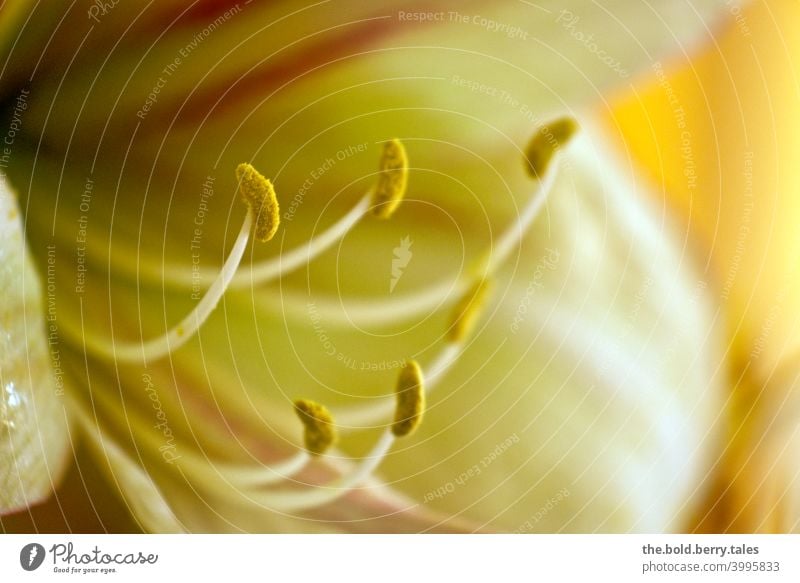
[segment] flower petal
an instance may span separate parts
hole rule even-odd
[[[194,13],[165,26],[153,18],[131,19],[138,8],[116,7],[98,27],[71,13],[56,35],[42,34],[41,52],[31,49],[44,68],[36,74],[25,130],[47,155],[30,157],[11,170],[18,183],[34,185],[26,200],[36,254],[46,258],[45,235],[54,222],[58,241],[75,244],[74,222],[90,207],[90,271],[82,294],[64,294],[62,301],[83,318],[71,327],[101,337],[149,337],[195,301],[190,294],[144,283],[135,287],[116,270],[120,262],[172,260],[191,266],[190,242],[200,213],[198,188],[211,174],[217,196],[203,212],[203,261],[211,265],[222,252],[232,210],[233,175],[224,170],[251,159],[291,195],[319,167],[347,147],[357,147],[332,173],[325,171],[284,243],[306,239],[333,194],[346,191],[353,177],[369,177],[375,163],[359,147],[397,136],[417,139],[410,157],[437,178],[419,181],[416,208],[386,226],[367,225],[346,242],[364,254],[359,262],[319,265],[308,272],[317,289],[353,297],[386,288],[380,270],[364,270],[381,255],[375,238],[420,232],[417,248],[424,248],[403,283],[422,283],[454,258],[463,260],[492,240],[492,228],[513,216],[518,200],[515,151],[545,116],[598,98],[665,50],[681,50],[683,39],[702,36],[721,2],[664,2],[620,2],[611,10],[581,2],[544,4],[544,10],[520,2],[470,6],[469,21],[437,26],[406,23],[399,15],[406,3],[352,5],[345,11],[332,2],[290,16],[290,3],[252,3],[204,34]],[[282,426],[283,409],[302,391],[342,400],[381,394],[386,371],[357,378],[323,352],[305,314],[287,321],[278,295],[266,290],[272,313],[252,294],[233,295],[173,361],[154,365],[175,436],[190,450],[252,460],[254,435],[271,442],[264,449],[277,457],[297,443],[295,431]],[[141,370],[125,369],[116,378],[94,359],[82,400],[106,398],[105,414],[116,423],[115,411],[141,417],[132,436],[112,436],[129,457],[149,426],[148,394],[141,387]],[[226,508],[225,488],[175,478],[149,443],[143,466],[177,516],[191,516],[197,505]],[[434,345],[443,319],[432,313],[423,325],[391,338],[393,352],[406,356]],[[298,530],[305,524],[289,517],[253,515],[251,509],[195,525],[201,529],[248,523],[251,514],[263,528]],[[365,343],[360,331],[341,330],[340,353],[375,363],[388,354],[388,342]],[[234,446],[208,427],[226,427],[231,417],[246,425],[250,442]],[[448,214],[454,233],[469,232],[463,247],[442,245],[438,214]],[[665,527],[675,503],[670,497],[663,511],[645,515],[645,528]],[[616,484],[598,504],[624,504],[632,491]],[[210,415],[184,415],[183,404],[189,391]],[[403,470],[403,449],[391,459],[411,492],[423,494]],[[492,26],[519,22],[525,41]],[[612,528],[632,527],[631,508],[624,508]],[[612,468],[631,469],[611,451],[602,458]],[[505,91],[513,100],[503,104],[480,88]],[[72,286],[72,269],[59,269],[58,280]],[[76,341],[72,367],[80,371],[83,355]],[[308,282],[299,277],[281,283],[298,291]],[[14,59],[16,77],[23,78],[27,59]],[[693,466],[680,475],[685,487],[694,481]],[[357,455],[364,444],[352,440],[343,447]],[[663,435],[649,442],[655,452],[663,452]],[[617,256],[610,252],[599,257],[618,269]],[[579,247],[574,252],[583,263],[593,250]],[[474,514],[484,520],[494,511],[488,506]],[[595,305],[606,290],[590,288]],[[585,298],[573,289],[566,305]],[[658,473],[645,473],[640,479],[657,483]],[[201,495],[183,496],[191,483]],[[589,491],[571,500],[592,502]],[[200,375],[200,383],[185,383],[188,375]],[[564,233],[581,232],[566,223]],[[577,459],[597,452],[589,447]],[[565,408],[576,394],[566,393]],[[589,220],[587,230],[602,228]]]
[[[68,458],[67,417],[63,402],[63,380],[51,365],[51,354],[57,364],[60,357],[59,339],[55,320],[48,317],[48,336],[45,335],[45,322],[41,287],[24,240],[21,219],[14,194],[8,188],[4,177],[0,177],[0,322],[0,513],[10,512],[32,504],[48,496],[60,478]],[[51,316],[55,316],[55,306],[52,306]]]
[[[645,182],[621,174],[615,161],[603,154],[604,138],[589,131],[575,142],[553,195],[546,224],[542,220],[515,267],[510,265],[488,322],[433,398],[418,435],[395,449],[381,469],[390,487],[424,508],[392,506],[405,521],[423,510],[445,518],[497,530],[653,532],[681,528],[703,490],[717,439],[726,370],[719,351],[722,341],[704,282],[675,243],[670,230],[644,203]],[[324,340],[304,316],[285,315],[273,301],[273,313],[249,293],[231,294],[193,341],[172,357],[186,391],[166,369],[153,374],[182,449],[207,455],[278,460],[303,441],[291,411],[293,397],[308,395],[337,409],[335,405],[391,394],[392,358],[432,349],[447,328],[438,315],[431,314],[422,324],[384,337],[323,322]],[[148,468],[177,514],[197,520],[192,529],[301,530],[366,527],[375,531],[401,527],[370,513],[363,491],[311,514],[285,516],[258,509],[260,504],[212,473],[200,481],[177,475],[157,459]],[[149,406],[133,375],[123,371],[127,417],[139,441],[146,433],[133,407],[146,414]],[[420,238],[425,275],[441,262],[441,245]],[[359,243],[346,256],[369,255],[376,235],[368,229],[353,235]],[[372,433],[367,430],[342,441],[344,450],[358,456]],[[160,314],[142,314],[145,329],[157,328]],[[147,292],[142,302],[157,301],[157,292]],[[92,382],[102,382],[96,362]],[[122,410],[122,401],[106,409]]]
[[[528,251],[496,302],[492,317],[431,401],[418,439],[384,466],[388,483],[443,512],[460,515],[501,530],[548,532],[658,532],[683,529],[705,486],[704,482],[719,442],[722,403],[727,372],[723,364],[721,331],[704,280],[681,252],[668,226],[648,207],[643,195],[647,184],[618,170],[616,162],[604,153],[603,138],[589,130],[572,145],[548,209],[548,218],[537,223],[538,244]]]
[[[152,532],[163,533],[177,533],[184,532],[184,528],[176,517],[152,478],[123,451],[121,447],[100,429],[97,425],[92,423],[87,414],[82,412],[83,421],[89,444],[100,461],[98,465],[107,469],[109,473],[109,481],[117,486],[122,497],[128,505],[134,517],[146,528]]]

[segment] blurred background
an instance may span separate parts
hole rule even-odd
[[[718,296],[727,316],[734,364],[732,388],[735,405],[729,427],[728,465],[717,468],[717,486],[710,495],[706,512],[691,526],[701,531],[749,531],[758,527],[781,532],[794,523],[782,502],[787,503],[797,485],[800,460],[797,447],[798,411],[796,378],[800,353],[800,254],[800,33],[800,2],[756,2],[741,11],[733,6],[728,29],[689,63],[672,69],[664,80],[655,77],[632,92],[617,96],[608,108],[598,112],[629,156],[663,186],[663,197],[658,201],[680,218],[684,236],[700,263],[716,274]],[[679,123],[683,115],[692,138],[696,182],[687,179],[687,163],[682,146],[685,130]]]

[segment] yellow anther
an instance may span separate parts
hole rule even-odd
[[[272,183],[248,163],[241,163],[236,170],[236,175],[239,185],[239,192],[253,214],[255,225],[254,233],[257,240],[264,242],[268,241],[276,234],[280,221],[279,206]]]
[[[401,203],[406,191],[408,172],[408,161],[405,149],[401,142],[395,138],[385,143],[380,163],[380,174],[373,196],[373,215],[383,219],[390,217]]]
[[[579,129],[579,125],[575,119],[570,117],[563,117],[543,127],[534,135],[529,144],[526,153],[526,164],[528,172],[533,178],[542,179],[552,159],[560,148],[564,147]]]
[[[491,279],[483,279],[474,284],[470,289],[459,301],[455,307],[452,320],[452,325],[449,331],[449,338],[451,342],[461,342],[470,334],[479,315],[488,300],[493,287]]]
[[[322,455],[330,446],[334,444],[337,438],[333,418],[326,407],[310,400],[300,399],[294,403],[297,414],[304,427],[304,437],[305,447],[311,455]]]
[[[411,434],[421,422],[425,407],[425,392],[422,371],[418,363],[413,360],[409,360],[398,376],[396,391],[397,402],[395,418],[392,428],[393,435],[400,437]]]

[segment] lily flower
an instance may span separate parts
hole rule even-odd
[[[618,159],[587,111],[616,87],[628,85],[655,61],[699,47],[727,11],[722,0],[618,2],[611,7],[583,2],[406,3],[186,3],[6,2],[0,9],[0,83],[7,139],[0,190],[2,241],[0,510],[11,512],[46,499],[69,465],[71,444],[82,440],[143,529],[151,532],[662,531],[682,529],[703,496],[704,479],[720,448],[727,368],[724,331],[704,278],[647,194],[651,184]]]

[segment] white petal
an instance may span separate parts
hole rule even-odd
[[[66,463],[69,450],[67,435],[67,416],[63,401],[63,381],[56,368],[51,367],[51,356],[59,358],[61,341],[57,333],[57,322],[49,318],[46,324],[42,291],[23,237],[22,224],[15,197],[8,188],[4,178],[0,177],[0,313],[0,513],[20,509],[46,498],[58,482]],[[59,261],[70,261],[68,257],[59,257]]]
[[[613,161],[603,154],[603,140],[590,134],[580,137],[571,149],[549,207],[548,220],[537,223],[541,245],[527,253],[497,304],[497,312],[432,402],[417,442],[386,467],[394,486],[436,507],[500,529],[543,532],[632,531],[659,532],[680,528],[699,497],[718,442],[726,373],[721,354],[721,327],[702,278],[664,224],[645,202],[647,184],[621,177]]]

